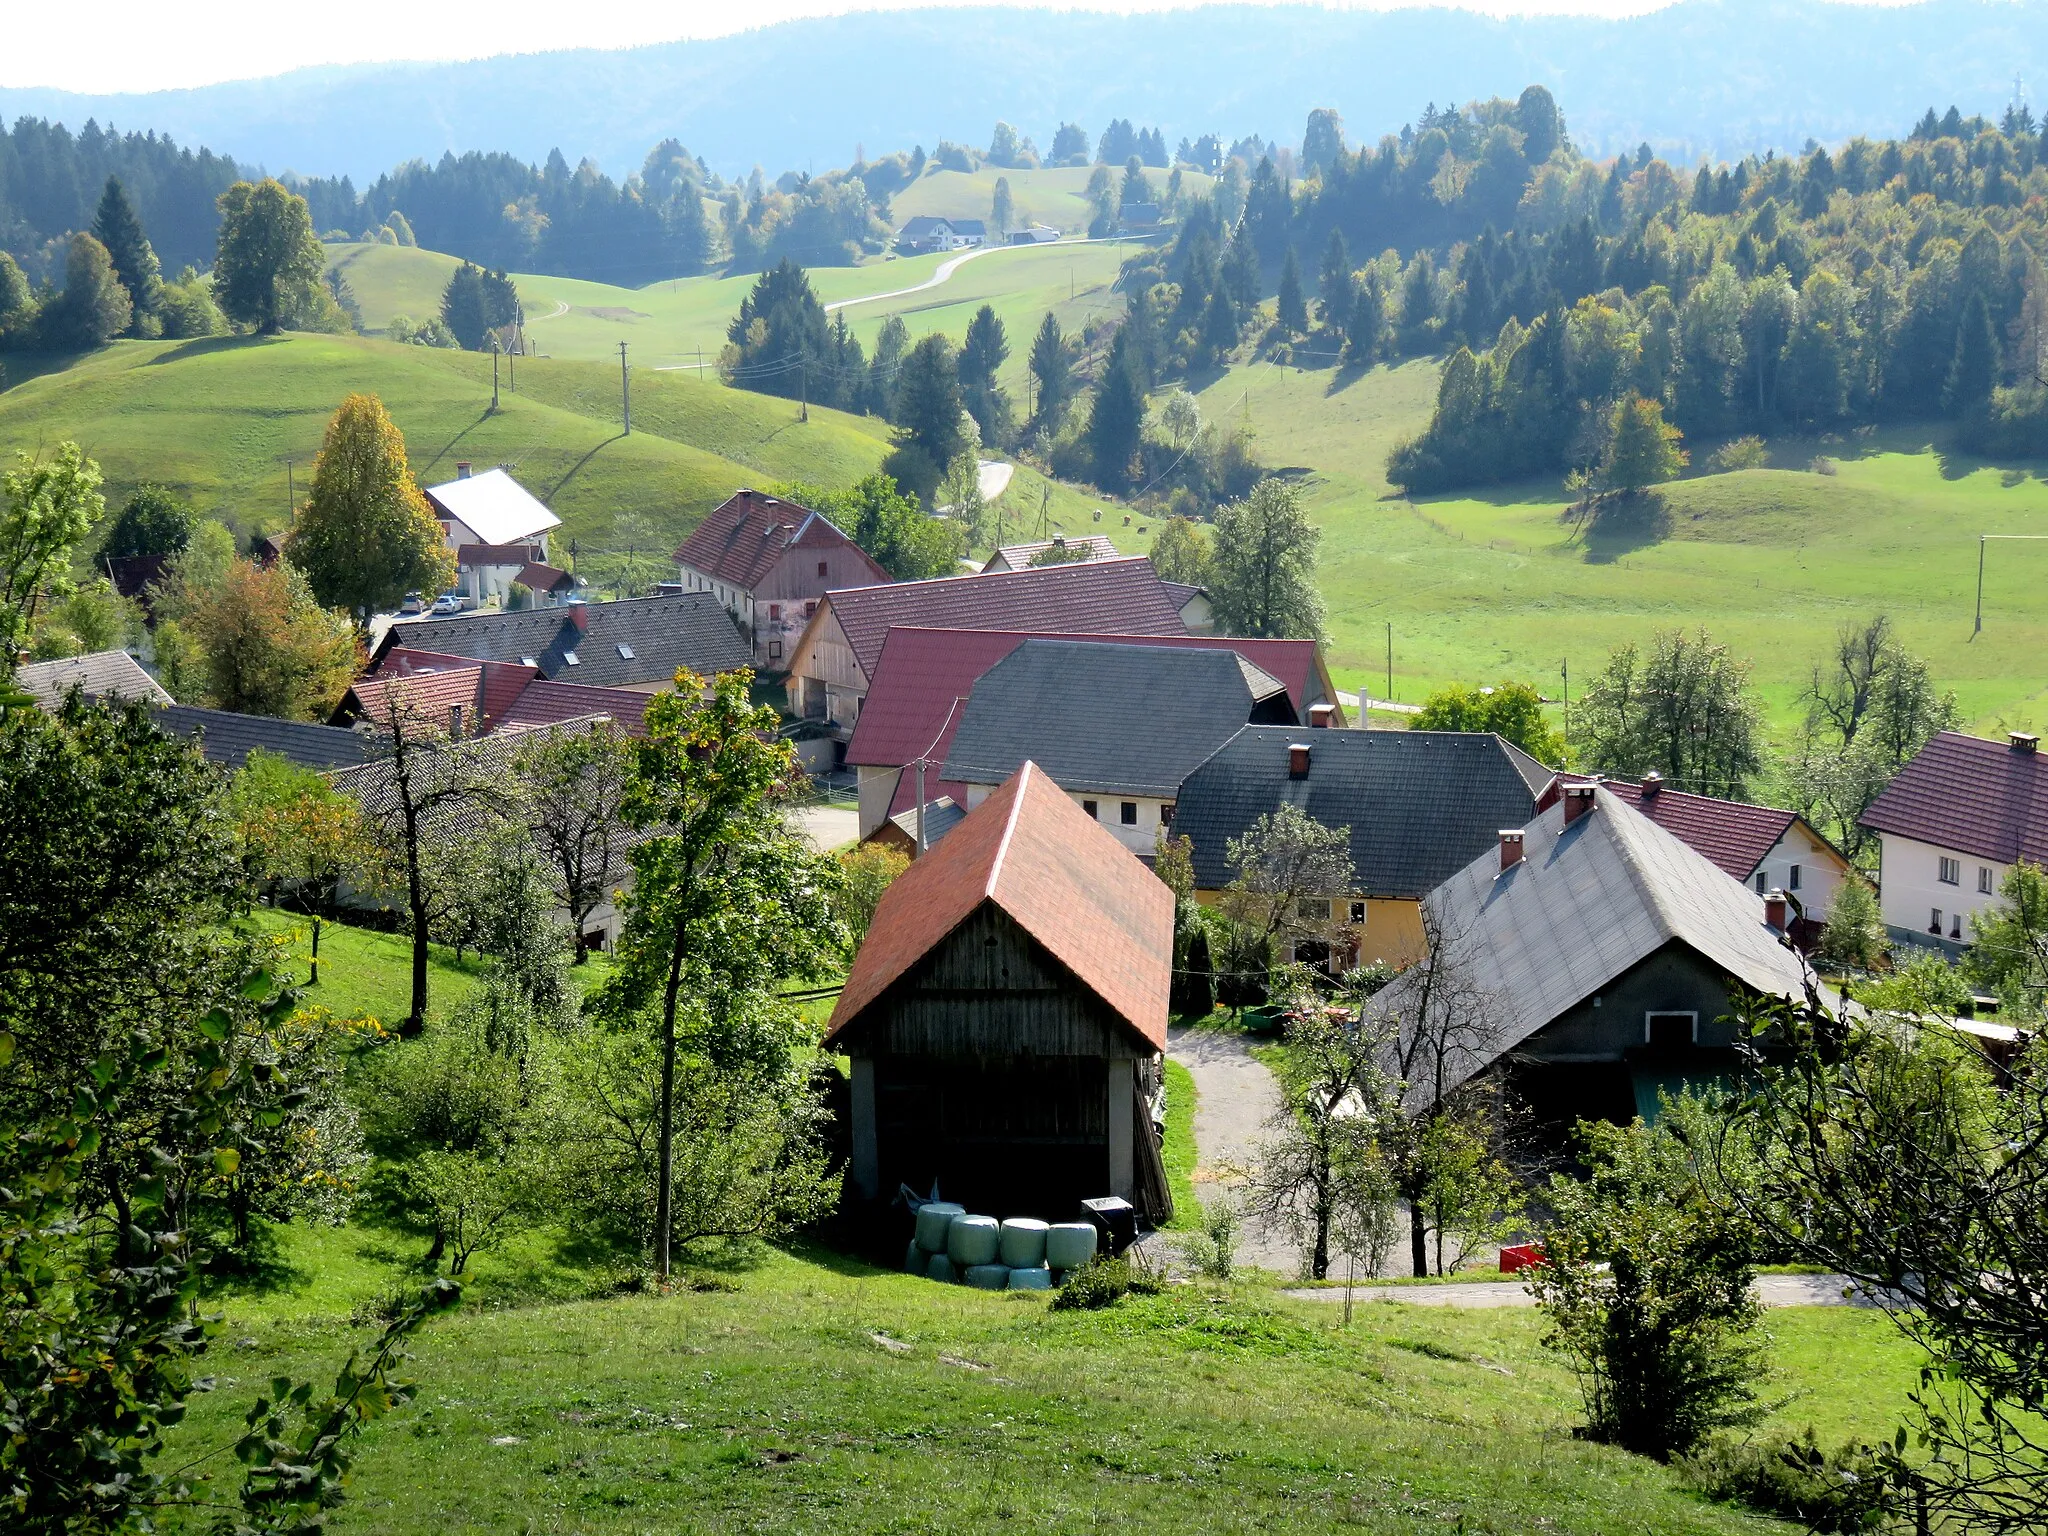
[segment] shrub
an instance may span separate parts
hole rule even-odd
[[[1736,438],[1724,444],[1710,456],[1710,468],[1722,472],[1763,468],[1767,463],[1767,451],[1762,438],[1752,435]]]
[[[1237,1206],[1230,1198],[1199,1201],[1201,1228],[1180,1238],[1179,1246],[1182,1257],[1205,1277],[1220,1280],[1230,1280],[1234,1269],[1236,1251],[1241,1234],[1241,1220]]]
[[[1157,1294],[1160,1288],[1155,1280],[1135,1272],[1129,1261],[1099,1255],[1088,1264],[1072,1272],[1053,1298],[1052,1307],[1057,1310],[1099,1310],[1113,1305],[1127,1294]]]
[[[1739,1502],[1760,1512],[1801,1522],[1807,1530],[1820,1533],[1852,1533],[1879,1530],[1894,1486],[1889,1464],[1879,1449],[1851,1443],[1823,1452],[1810,1426],[1799,1438],[1748,1442],[1712,1441],[1682,1463],[1684,1476],[1709,1499]]]

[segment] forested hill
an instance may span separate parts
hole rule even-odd
[[[1537,81],[1570,103],[1581,149],[1603,155],[1648,143],[1678,164],[1890,131],[1933,101],[1991,113],[2004,107],[2015,76],[2048,81],[2048,4],[2041,0],[1934,0],[1911,6],[1854,6],[1775,0],[1684,0],[1652,14],[1619,21],[1567,16],[1501,19],[1448,10],[1342,11],[1296,6],[1106,15],[1009,9],[886,12],[792,22],[715,40],[609,52],[588,50],[443,64],[323,68],[190,90],[126,96],[0,89],[0,114],[151,127],[277,171],[353,176],[359,185],[410,159],[496,148],[538,165],[555,146],[622,179],[654,143],[675,136],[724,177],[847,164],[862,141],[872,153],[949,139],[979,144],[997,116],[1046,141],[1061,120],[1098,130],[1114,115],[1162,125],[1171,139],[1211,131],[1292,139],[1308,106],[1332,105],[1368,140],[1437,104],[1511,93]]]

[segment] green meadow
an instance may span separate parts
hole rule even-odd
[[[1198,394],[1206,418],[1248,423],[1267,464],[1298,476],[1323,537],[1321,564],[1335,671],[1342,685],[1385,694],[1388,626],[1392,626],[1394,698],[1412,703],[1447,682],[1522,678],[1561,698],[1568,663],[1575,695],[1615,646],[1665,627],[1702,625],[1755,663],[1755,676],[1779,727],[1789,725],[1797,687],[1842,623],[1886,611],[1978,727],[2024,726],[2048,718],[2048,543],[1992,543],[1986,568],[1983,635],[1972,638],[1979,533],[2048,534],[2048,466],[1988,463],[1955,453],[1943,428],[1893,427],[1837,440],[1783,439],[1771,442],[1770,468],[1723,474],[1696,469],[1666,490],[1671,517],[1658,537],[1636,541],[1588,540],[1568,517],[1569,499],[1555,479],[1410,501],[1385,481],[1387,451],[1426,422],[1436,392],[1437,363],[1423,360],[1357,373],[1263,363],[1233,367]]]
[[[931,169],[915,183],[892,195],[889,203],[897,227],[918,215],[988,219],[992,211],[996,180],[1008,179],[1017,225],[1044,224],[1072,234],[1085,230],[1093,214],[1084,193],[1094,167],[1060,167],[1020,170],[985,166],[972,173]],[[1214,180],[1201,172],[1183,171],[1183,197],[1206,197]],[[1151,168],[1147,173],[1157,191],[1164,192],[1170,172]],[[1112,173],[1121,179],[1121,168],[1112,167]]]

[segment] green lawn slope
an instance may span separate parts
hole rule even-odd
[[[1383,470],[1390,447],[1425,424],[1436,394],[1437,364],[1423,360],[1358,374],[1263,364],[1234,367],[1199,392],[1205,417],[1248,422],[1267,463],[1297,473],[1324,538],[1320,564],[1335,668],[1343,685],[1384,693],[1387,625],[1392,624],[1395,697],[1412,702],[1443,682],[1525,678],[1557,697],[1568,661],[1575,695],[1601,667],[1610,648],[1674,625],[1703,626],[1749,658],[1781,734],[1790,726],[1797,687],[1842,623],[1886,611],[1979,728],[2038,723],[2047,716],[2048,544],[1990,544],[1983,635],[1971,637],[1979,532],[2048,534],[2048,488],[2039,465],[1995,465],[1955,453],[1944,431],[1899,427],[1830,442],[1774,441],[1770,468],[1727,474],[1698,472],[1667,488],[1672,519],[1659,537],[1633,541],[1587,540],[1566,517],[1567,498],[1556,480],[1411,501],[1389,487]]]
[[[920,215],[954,218],[991,218],[996,180],[1007,179],[1012,195],[1015,222],[1019,227],[1039,222],[1073,234],[1085,231],[1093,213],[1084,193],[1094,167],[1063,167],[1020,170],[985,166],[972,173],[930,169],[916,182],[891,196],[890,207],[897,227]],[[1183,197],[1205,197],[1214,182],[1202,173],[1183,170]],[[1170,172],[1151,168],[1147,173],[1157,191],[1163,195]],[[1122,167],[1111,167],[1112,175],[1121,183]]]
[[[187,343],[121,343],[0,393],[0,449],[40,449],[64,438],[77,438],[106,471],[110,501],[143,479],[162,480],[244,533],[281,528],[287,520],[287,459],[302,495],[327,422],[344,395],[361,390],[379,395],[406,437],[415,471],[426,484],[454,476],[456,461],[504,465],[557,512],[587,555],[633,550],[661,561],[704,513],[738,486],[798,478],[836,486],[876,468],[887,449],[881,423],[816,408],[800,423],[794,403],[736,391],[689,376],[636,371],[633,378],[634,431],[621,435],[616,367],[554,358],[522,361],[513,394],[508,371],[497,412],[490,409],[491,360],[486,356],[398,345],[366,338],[290,335]]]

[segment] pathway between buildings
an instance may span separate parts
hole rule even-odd
[[[1195,1082],[1197,1098],[1194,1127],[1198,1162],[1193,1176],[1199,1197],[1212,1200],[1227,1192],[1231,1169],[1250,1166],[1266,1125],[1281,1104],[1278,1089],[1268,1068],[1251,1054],[1244,1036],[1229,1031],[1170,1028],[1167,1055],[1187,1068]],[[1247,1221],[1238,1250],[1238,1263],[1290,1274],[1299,1272],[1297,1252],[1287,1234]]]

